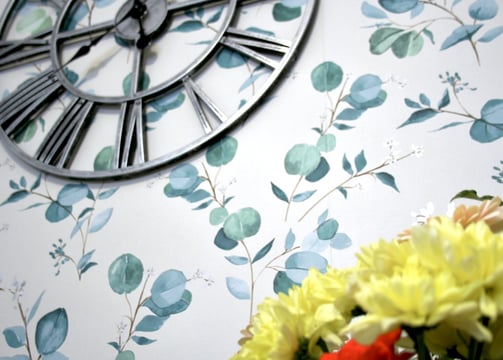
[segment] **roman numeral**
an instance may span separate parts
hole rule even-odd
[[[16,132],[24,127],[40,113],[44,109],[48,107],[64,90],[64,88],[51,68],[37,76],[26,81],[0,105],[0,125],[8,136],[13,136]]]
[[[77,98],[67,107],[46,136],[36,152],[35,157],[46,164],[62,168],[67,166],[71,160],[74,151],[78,146],[88,126],[93,114],[93,110],[95,107],[93,102],[83,99]]]
[[[282,56],[290,51],[291,41],[282,39],[256,32],[242,30],[230,27],[226,32],[226,36],[222,38],[221,43],[226,46],[243,54],[273,69],[280,67],[280,62],[270,55],[274,54]]]
[[[35,60],[49,56],[50,50],[49,37],[53,29],[49,29],[34,36],[23,40],[0,41],[0,68],[7,67],[21,63]]]
[[[134,157],[136,153],[138,163],[144,163],[146,158],[146,147],[144,139],[143,105],[142,99],[138,99],[133,102],[122,104],[116,141],[113,165],[115,169],[123,168],[132,165],[134,162]]]
[[[204,109],[203,104],[207,107],[220,123],[226,122],[227,117],[222,110],[218,107],[216,103],[210,99],[208,95],[189,77],[186,77],[183,82],[185,89],[193,107],[194,107],[198,118],[205,133],[208,134],[212,132],[213,128],[211,124],[210,120],[206,113]]]

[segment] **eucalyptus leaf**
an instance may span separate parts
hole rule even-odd
[[[205,155],[206,160],[209,166],[219,167],[227,164],[234,159],[237,150],[238,144],[237,140],[234,137],[226,136],[209,147]]]
[[[340,66],[332,62],[328,61],[320,64],[313,69],[311,73],[311,82],[314,89],[320,92],[327,92],[335,89],[341,84],[343,76],[343,72]]]
[[[68,331],[68,319],[66,311],[64,308],[59,308],[46,314],[37,323],[35,335],[35,342],[37,350],[41,355],[48,355],[57,351],[65,341]]]
[[[143,276],[144,269],[141,260],[131,254],[127,253],[120,256],[113,261],[108,270],[108,278],[111,289],[118,294],[128,294],[135,290],[141,283]]]
[[[306,144],[297,144],[292,147],[287,153],[285,157],[284,164],[285,169],[288,174],[293,175],[298,175],[307,176],[317,168],[321,160],[321,154],[318,148],[314,146]]]
[[[271,186],[273,194],[279,199],[285,202],[289,202],[289,201],[288,197],[285,192],[276,185],[275,184],[271,182]]]
[[[268,254],[272,248],[274,241],[274,239],[272,239],[272,240],[259,250],[252,260],[252,263],[254,263],[260,260]]]
[[[89,233],[93,233],[98,231],[102,229],[108,222],[111,217],[113,212],[113,208],[108,208],[99,213],[95,216],[93,218],[90,225],[89,229]]]
[[[276,3],[273,7],[273,17],[275,21],[281,22],[285,22],[290,21],[296,19],[300,17],[302,13],[302,8],[300,7],[290,7],[286,6],[282,3]]]
[[[243,280],[233,277],[227,277],[226,280],[226,284],[227,288],[232,295],[238,299],[243,300],[251,299],[250,298],[250,290],[248,284]]]
[[[250,207],[246,207],[241,209],[236,212],[229,215],[226,219],[224,223],[223,228],[225,235],[229,238],[236,241],[240,241],[246,238],[255,235],[259,231],[261,223],[261,218],[259,213],[254,209]]]
[[[160,274],[153,283],[151,290],[151,299],[156,306],[163,308],[168,307],[178,302],[182,297],[184,293],[187,280],[182,272],[178,270],[170,269]]]
[[[445,50],[463,41],[470,40],[473,35],[484,25],[482,24],[478,24],[474,25],[462,25],[455,29],[444,41],[441,46],[441,50]]]
[[[9,347],[14,348],[19,348],[25,345],[26,343],[26,338],[25,331],[24,327],[19,325],[20,326],[14,326],[6,328],[3,330],[3,334],[6,342]]]

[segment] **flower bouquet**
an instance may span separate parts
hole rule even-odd
[[[406,230],[391,241],[382,240],[363,247],[356,255],[358,264],[348,269],[329,268],[323,273],[313,269],[301,284],[289,289],[288,294],[280,293],[277,298],[267,298],[258,306],[258,310],[240,343],[241,347],[231,360],[274,360],[409,359],[503,359],[503,210],[500,197],[485,200],[476,206],[458,206],[452,216],[429,217],[424,223]]]

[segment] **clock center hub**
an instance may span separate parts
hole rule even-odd
[[[117,35],[122,39],[128,42],[141,41],[152,38],[160,31],[164,24],[167,16],[167,8],[165,0],[129,0],[120,8],[116,15],[115,20]]]

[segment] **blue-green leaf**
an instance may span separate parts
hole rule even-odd
[[[367,165],[367,161],[363,150],[356,156],[355,160],[355,164],[356,170],[357,173],[364,169],[366,166]]]
[[[491,29],[486,32],[483,36],[478,39],[478,42],[489,42],[493,40],[502,34],[503,34],[503,25]]]
[[[84,268],[89,262],[93,255],[95,251],[95,249],[88,252],[84,255],[81,258],[78,262],[77,264],[77,268],[80,270]]]
[[[318,218],[317,221],[318,225],[319,225],[328,219],[329,212],[327,208]]]
[[[387,14],[385,12],[370,4],[366,1],[365,0],[362,4],[361,9],[362,14],[366,16],[367,17],[377,19],[383,19],[387,18]]]
[[[274,239],[270,241],[270,242],[260,249],[254,257],[252,261],[252,263],[254,263],[258,261],[268,254],[269,252],[272,248],[274,241]]]
[[[401,36],[396,39],[392,45],[392,51],[395,56],[400,59],[404,58],[408,56],[414,56],[418,54],[422,49],[424,42],[423,38],[420,34],[415,31],[411,31],[401,35]]]
[[[133,352],[129,350],[124,350],[126,351],[119,352],[115,358],[114,360],[135,360],[135,356]],[[117,350],[119,350],[118,348]]]
[[[352,99],[358,103],[365,103],[374,99],[378,96],[381,90],[382,85],[382,81],[378,76],[371,74],[366,74],[357,78],[352,85],[350,89],[350,95]]]
[[[481,111],[481,119],[476,120],[472,125],[470,131],[471,137],[478,142],[485,143],[491,142],[503,137],[503,99],[491,99],[485,103]]]
[[[312,252],[321,253],[328,249],[329,245],[329,241],[323,240],[319,238],[316,232],[310,232],[309,234],[304,237],[301,247],[302,251],[308,251]]]
[[[167,317],[162,317],[151,315],[146,315],[136,326],[134,330],[135,331],[147,332],[151,332],[159,330],[167,319]]]
[[[431,106],[431,102],[427,95],[423,93],[422,92],[419,96],[419,99],[422,105],[429,107]]]
[[[325,177],[328,173],[330,169],[330,166],[327,160],[323,157],[321,157],[318,167],[304,178],[310,182],[316,182],[320,180]]]
[[[37,177],[37,178],[33,184],[32,185],[30,189],[32,191],[36,189],[40,186],[41,182],[42,174],[39,174]]]
[[[438,108],[439,110],[449,105],[450,103],[450,97],[448,89],[445,89],[442,97],[438,105]]]
[[[235,68],[243,65],[246,63],[247,57],[245,57],[238,52],[227,48],[222,48],[218,53],[216,59],[217,64],[222,68],[227,69]]]
[[[115,194],[115,192],[119,190],[119,187],[115,187],[117,188],[106,189],[108,190],[103,191],[98,194],[98,199],[102,200],[110,198],[111,196]]]
[[[498,3],[494,0],[477,0],[471,4],[469,8],[469,14],[472,19],[481,21],[488,20],[493,18],[497,15],[498,11]]]
[[[444,41],[441,46],[441,50],[445,50],[463,41],[468,40],[484,25],[482,24],[478,24],[476,25],[463,25],[455,29]]]
[[[226,219],[223,226],[224,232],[227,237],[236,241],[240,241],[246,238],[255,235],[259,231],[261,223],[261,218],[259,213],[254,209],[250,207],[246,207],[241,209],[236,212],[229,215]]]
[[[290,7],[286,6],[282,3],[276,3],[273,7],[273,17],[275,21],[281,22],[285,22],[293,20],[300,17],[302,13],[302,8],[300,7]]]
[[[225,221],[228,215],[228,210],[224,207],[219,207],[212,209],[209,216],[209,220],[211,225],[218,225]]]
[[[420,0],[378,0],[379,4],[385,9],[390,12],[398,14],[407,12],[415,8]]]
[[[432,118],[438,114],[438,110],[427,108],[429,109],[423,109],[413,112],[405,122],[401,124],[398,128],[401,128],[408,125],[420,123]]]
[[[111,346],[118,351],[120,350],[120,347],[118,343],[114,341],[112,342],[108,342],[107,344]]]
[[[247,257],[239,256],[225,256],[225,259],[229,261],[231,263],[235,265],[243,265],[248,264],[248,259]]]
[[[49,222],[54,223],[61,221],[68,217],[71,214],[72,210],[72,206],[63,206],[59,203],[55,201],[53,201],[46,210],[45,215],[45,217]]]
[[[421,105],[419,103],[412,100],[408,98],[405,98],[404,101],[407,106],[411,108],[421,108]]]
[[[132,336],[132,338],[131,339],[137,344],[142,346],[151,344],[157,341],[158,340],[152,339],[151,339],[141,336]]]
[[[276,294],[283,293],[288,294],[288,290],[293,286],[295,285],[299,285],[299,284],[291,280],[287,275],[285,271],[278,271],[275,276],[273,282],[273,289]]]
[[[4,356],[0,356],[0,360],[29,360],[28,356],[23,354],[22,355],[20,354],[21,355],[8,356],[10,357]]]
[[[64,342],[68,332],[68,319],[67,314],[64,308],[59,308],[46,314],[37,323],[35,335],[35,340],[37,351],[42,355],[48,355],[57,351]]]
[[[57,198],[58,202],[63,206],[69,206],[73,205],[78,202],[87,197],[89,191],[89,187],[85,184],[66,184],[59,192]]]
[[[285,202],[289,202],[288,197],[286,194],[286,193],[273,183],[271,182],[272,191],[275,196],[279,199]]]
[[[108,278],[111,289],[118,294],[128,294],[135,290],[141,284],[144,269],[141,260],[131,254],[123,254],[113,261],[108,270]]]
[[[343,233],[337,233],[330,241],[330,246],[335,249],[340,250],[346,249],[352,245],[352,241],[347,234]]]
[[[336,117],[337,120],[345,120],[350,121],[358,119],[365,111],[365,109],[359,109],[347,108],[340,112]]]
[[[296,144],[288,151],[285,157],[284,162],[284,167],[287,173],[291,175],[296,175],[307,176],[317,168],[321,160],[321,154],[318,148],[314,146],[306,144]]]
[[[27,318],[27,323],[29,323],[33,318],[35,314],[38,309],[45,291],[42,291],[42,292],[37,299],[31,309]]]
[[[326,135],[322,135],[317,141],[316,145],[321,152],[330,152],[334,150],[336,146],[336,139],[335,135],[331,134],[324,134]]]
[[[174,168],[169,175],[170,184],[173,189],[187,191],[187,193],[192,192],[201,182],[198,171],[196,167],[188,163],[184,163],[179,165]]]
[[[317,190],[310,190],[312,191],[307,191],[300,193],[294,195],[292,199],[293,202],[302,202],[310,198],[316,191]]]
[[[187,280],[182,272],[177,270],[171,269],[160,274],[154,282],[151,289],[151,298],[154,304],[162,308],[170,306],[178,302],[182,297],[184,293]]]
[[[285,239],[285,250],[288,250],[292,249],[295,243],[296,237],[291,228],[289,230]]]
[[[217,22],[220,18],[224,9],[224,7],[220,7],[216,13],[215,13],[208,19],[207,24],[209,24]]]
[[[248,284],[243,280],[233,277],[226,277],[226,284],[227,288],[232,295],[238,299],[243,300],[251,299],[250,298],[250,290]]]
[[[227,164],[232,161],[237,151],[238,143],[236,139],[232,137],[226,136],[216,143],[210,146],[206,152],[205,157],[207,162],[209,166],[219,167]]]
[[[0,206],[2,206],[6,204],[11,203],[17,202],[25,198],[29,195],[29,192],[26,190],[20,190],[11,194]]]
[[[170,31],[175,32],[191,32],[203,29],[204,28],[204,24],[199,20],[188,20],[186,21],[185,21],[181,24],[170,30]]]
[[[207,191],[203,189],[199,189],[189,194],[183,196],[184,199],[191,203],[193,203],[201,201],[210,197],[211,197],[211,194]]]
[[[231,250],[235,248],[238,244],[238,241],[232,239],[226,236],[223,228],[221,228],[217,233],[214,240],[214,244],[219,248],[223,250]]]
[[[379,181],[380,181],[384,184],[391,187],[397,191],[398,192],[400,191],[396,185],[394,177],[390,174],[386,172],[379,172],[374,174],[376,175],[376,176]]]
[[[206,208],[210,206],[214,201],[215,200],[211,199],[198,205],[197,207],[193,208],[193,210],[201,210]]]
[[[343,159],[343,165],[342,163],[343,168],[348,174],[352,176],[354,173],[354,171],[351,164],[348,160],[346,154],[344,154]]]
[[[327,92],[335,89],[341,84],[343,76],[343,72],[340,66],[332,62],[328,61],[320,64],[312,70],[311,75],[311,82],[314,89],[320,92]]]
[[[404,30],[398,28],[388,27],[383,27],[377,29],[371,36],[369,40],[370,48],[371,53],[375,55],[380,55],[386,52],[393,44],[402,34]]]
[[[316,232],[319,239],[324,240],[329,240],[333,238],[337,232],[339,226],[338,222],[334,219],[327,219],[327,220],[320,224],[317,228]]]
[[[56,352],[43,356],[41,360],[69,360],[69,358],[63,354],[59,352]]]
[[[9,187],[14,190],[19,190],[20,188],[20,187],[14,180],[10,180],[9,183]]]
[[[190,304],[192,299],[192,295],[190,291],[185,290],[180,300],[173,304],[169,306],[165,307],[160,307],[155,304],[150,298],[145,302],[143,306],[147,307],[151,312],[160,317],[166,317],[172,315],[177,314],[186,310]]]
[[[114,208],[108,208],[99,213],[98,215],[94,216],[91,222],[89,229],[89,233],[93,233],[98,231],[102,229],[108,222],[112,215],[113,209]]]
[[[327,267],[328,263],[326,259],[320,255],[314,252],[306,251],[295,253],[289,256],[285,263],[286,271],[287,275],[292,281],[300,283],[307,275],[310,268],[316,268],[321,272],[325,272]]]
[[[12,348],[18,348],[24,346],[26,342],[26,339],[25,330],[23,326],[12,326],[14,327],[9,327],[3,330],[3,334],[5,338],[7,345]]]

